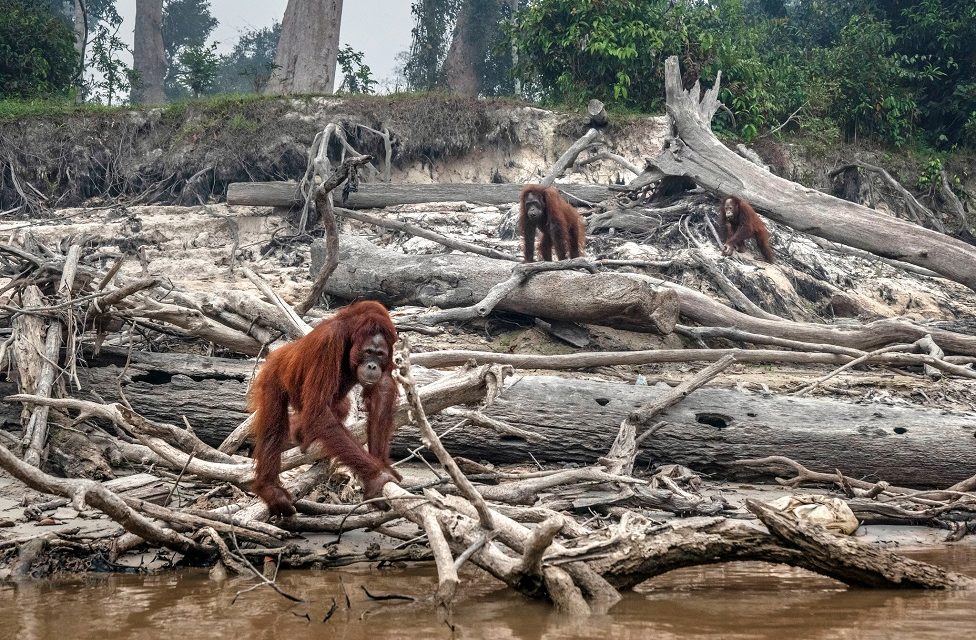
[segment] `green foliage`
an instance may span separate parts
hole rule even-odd
[[[940,173],[944,170],[942,159],[936,157],[928,160],[918,177],[916,182],[917,188],[921,191],[930,191],[938,181]]]
[[[118,13],[115,5],[117,0],[85,0],[85,6],[87,17],[89,31],[94,32],[98,23],[104,22],[113,24],[121,22],[121,17]],[[60,0],[47,0],[51,1],[67,6]]]
[[[913,133],[918,114],[918,106],[910,86],[917,74],[913,67],[917,60],[894,52],[897,39],[887,24],[868,16],[863,17],[854,15],[841,32],[838,43],[827,53],[827,70],[837,81],[837,95],[829,111],[842,125],[849,140],[860,134],[872,133],[894,144],[905,144]]]
[[[199,53],[205,49],[207,41],[219,22],[210,12],[210,0],[164,0],[162,31],[164,49],[167,61],[167,68],[164,84],[165,91],[169,99],[174,100],[187,97],[190,93],[184,78],[186,70],[181,61],[181,53],[186,50],[193,49]]]
[[[260,126],[258,122],[249,118],[245,115],[239,113],[235,113],[228,122],[229,129],[246,133],[254,133]]]
[[[275,22],[272,26],[259,29],[250,30],[243,33],[231,52],[221,58],[217,80],[218,91],[231,93],[262,92],[275,67],[275,54],[281,31],[281,23]]]
[[[364,63],[364,53],[353,49],[350,45],[346,44],[337,51],[337,63],[342,75],[342,81],[336,93],[372,94],[377,83],[373,78],[369,66]]]
[[[797,97],[788,103],[770,92],[771,74],[757,47],[761,32],[757,27],[745,25],[741,2],[733,0],[717,3],[664,0],[608,0],[580,2],[573,0],[538,0],[517,15],[517,24],[507,32],[519,55],[515,74],[534,88],[540,97],[557,102],[581,103],[593,97],[612,101],[613,106],[651,111],[663,107],[663,62],[670,55],[680,55],[687,87],[700,77],[711,82],[719,69],[723,74],[724,98],[734,113],[739,132],[749,137],[762,129],[769,114],[784,111]]]
[[[429,91],[438,87],[440,75],[440,66],[443,61],[450,43],[449,27],[453,24],[463,0],[414,0],[410,9],[416,23],[412,31],[412,43],[409,56],[404,66],[404,72],[409,88],[420,91]]]
[[[528,84],[532,96],[551,102],[577,104],[596,96],[618,109],[659,110],[663,101],[663,60],[670,55],[679,55],[686,88],[699,78],[710,84],[722,71],[722,99],[736,120],[718,114],[715,127],[748,138],[781,126],[826,132],[832,120],[849,139],[864,135],[899,145],[919,140],[946,149],[958,144],[976,145],[976,3],[971,0],[701,0],[536,0],[520,11],[507,35],[516,47],[518,62],[514,77]]]
[[[138,82],[137,74],[119,58],[119,54],[124,51],[131,53],[130,48],[117,36],[123,19],[113,10],[108,16],[107,20],[98,23],[90,43],[91,66],[97,73],[90,85],[87,89],[93,98],[104,101],[110,107],[116,98],[127,93],[134,83]]]
[[[176,60],[180,50],[186,48],[203,47],[218,23],[217,19],[212,16],[210,9],[210,0],[164,0],[163,13],[162,33],[165,52],[169,60]]]
[[[62,98],[49,98],[28,100],[16,99],[0,99],[0,123],[25,120],[35,118],[62,118],[77,114],[86,114],[107,113],[116,111],[118,107],[110,107],[97,103],[76,103],[75,101]]]
[[[78,67],[78,56],[74,49],[74,35],[62,18],[41,6],[37,6],[22,0],[0,0],[0,98],[16,97],[27,98],[66,94],[69,90]]]
[[[208,47],[196,46],[182,48],[178,56],[176,71],[175,75],[182,84],[189,89],[193,97],[197,98],[215,85],[219,62],[215,43]]]
[[[974,46],[976,42],[976,4],[970,0],[892,0],[889,4],[878,1],[899,39],[898,51],[904,55],[918,57],[917,68],[920,73],[911,86],[916,93],[919,106],[919,126],[924,131],[929,142],[945,149],[958,144],[976,145],[972,122],[976,107],[976,58]]]

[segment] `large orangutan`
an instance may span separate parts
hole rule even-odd
[[[538,248],[543,260],[551,261],[554,248],[557,260],[580,257],[583,253],[585,242],[585,224],[576,209],[565,200],[555,188],[542,186],[537,184],[526,184],[520,195],[520,207],[519,228],[524,240],[524,252],[525,262],[534,262],[535,236],[537,229],[541,235]]]
[[[281,455],[291,439],[305,451],[317,443],[322,452],[350,468],[362,481],[366,498],[378,497],[387,482],[402,479],[389,460],[390,443],[395,428],[393,419],[398,392],[392,376],[392,348],[397,339],[397,333],[386,309],[378,302],[365,301],[351,304],[317,326],[307,335],[272,352],[261,369],[249,395],[249,409],[255,412],[252,430],[256,441],[256,473],[251,489],[267,504],[272,515],[286,517],[295,513],[292,498],[280,483]],[[368,418],[368,454],[343,423],[351,407],[347,394],[357,382],[361,385]],[[294,413],[289,421],[289,405]]]
[[[745,243],[749,238],[754,238],[766,261],[774,264],[774,255],[769,240],[770,236],[767,227],[750,205],[744,200],[737,197],[730,196],[723,199],[719,211],[719,235],[724,244],[722,254],[728,256],[732,254],[734,250],[743,251]]]

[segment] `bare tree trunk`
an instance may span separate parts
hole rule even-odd
[[[519,61],[518,54],[518,49],[513,39],[511,46],[512,64],[512,69],[515,70],[518,66]],[[518,76],[516,76],[514,82],[514,92],[516,96],[522,96],[522,83]],[[511,14],[513,22],[519,10],[519,0],[510,0],[511,6]]]
[[[444,77],[449,90],[462,96],[477,97],[481,90],[481,74],[477,66],[479,61],[484,61],[488,55],[489,37],[495,31],[487,26],[501,18],[499,0],[466,0],[460,11],[455,27],[452,42],[445,59],[443,67]]]
[[[166,64],[162,33],[162,0],[136,0],[136,18],[133,55],[133,67],[139,76],[131,93],[132,103],[159,104],[167,102],[163,86]]]
[[[300,93],[331,94],[334,88],[343,0],[289,0],[283,19],[281,36],[276,53],[274,70],[264,92],[275,96]]]
[[[84,101],[85,98],[83,88],[84,83],[85,57],[88,37],[87,18],[87,9],[84,0],[69,0],[72,19],[72,25],[75,36],[75,48],[78,55],[78,69],[76,79],[76,88],[75,101],[79,103]]]

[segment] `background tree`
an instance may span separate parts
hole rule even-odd
[[[265,93],[283,95],[301,93],[331,94],[334,87],[343,0],[289,0],[285,11],[279,44],[276,52],[275,67],[265,89]]]
[[[357,51],[348,44],[338,50],[337,59],[338,66],[341,72],[341,81],[336,93],[343,92],[361,94],[372,94],[377,83],[373,78],[370,67],[364,63],[364,52]]]
[[[166,60],[162,34],[163,0],[137,0],[133,54],[133,69],[136,75],[136,80],[132,88],[131,99],[132,103],[159,104],[166,102],[166,96],[163,85],[166,68]]]
[[[219,58],[216,52],[216,43],[208,47],[186,47],[181,49],[179,54],[177,75],[179,79],[190,91],[193,97],[197,98],[214,86],[218,68]]]
[[[465,0],[460,10],[454,27],[452,40],[443,64],[443,72],[445,84],[450,91],[464,96],[477,97],[481,92],[486,63],[490,49],[499,33],[498,26],[502,21],[502,4],[500,0]]]
[[[272,26],[244,32],[230,53],[220,58],[216,82],[218,91],[228,93],[262,93],[273,71],[275,54],[281,31],[281,23],[275,22]]]
[[[185,98],[191,94],[186,85],[181,79],[184,70],[180,63],[181,51],[195,49],[199,52],[205,48],[208,40],[218,24],[218,20],[212,15],[210,0],[164,0],[163,5],[162,38],[166,61],[166,73],[163,86],[169,99],[174,100]]]
[[[512,47],[503,30],[512,18],[514,8],[527,4],[527,0],[415,0],[411,8],[415,19],[410,51],[403,71],[410,88],[424,91],[442,87],[461,95],[512,95],[514,90]]]
[[[128,67],[120,58],[120,52],[130,51],[126,43],[117,35],[123,19],[114,11],[107,14],[107,19],[97,24],[91,43],[91,66],[94,72],[86,88],[90,96],[99,101],[103,101],[110,106],[122,100],[121,95],[139,83],[138,73]]]
[[[74,33],[65,20],[48,6],[26,0],[0,0],[0,98],[28,98],[65,95],[69,92],[78,67],[78,55],[74,47]]]
[[[454,21],[461,4],[461,0],[414,0],[411,9],[415,23],[412,33],[411,47],[403,72],[410,89],[421,91],[434,90],[440,83],[440,70],[449,46],[448,31]]]

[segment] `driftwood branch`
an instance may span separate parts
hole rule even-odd
[[[303,315],[320,300],[324,291],[328,280],[338,264],[338,232],[332,200],[331,192],[340,184],[347,179],[358,167],[368,163],[373,158],[367,155],[347,159],[316,189],[315,198],[316,209],[323,222],[326,233],[326,259],[319,273],[316,277],[311,290],[307,298],[296,306],[295,310],[299,315]],[[326,141],[322,147],[328,146]]]
[[[410,361],[409,344],[406,338],[401,338],[402,343],[394,358],[396,366],[395,377],[402,387],[413,418],[420,430],[427,446],[436,456],[462,494],[474,504],[477,509],[482,528],[489,531],[493,528],[492,516],[484,500],[459,468],[440,440],[428,421],[410,370]]]
[[[518,261],[517,256],[455,239],[399,220],[384,218],[348,209],[337,208],[336,213],[341,216],[376,226],[406,233],[415,236],[431,240],[451,249],[477,254],[501,260]]]
[[[731,365],[735,360],[734,356],[728,355],[707,367],[691,378],[683,382],[663,395],[663,396],[641,406],[622,421],[616,438],[608,453],[601,461],[608,472],[616,474],[631,474],[636,460],[637,451],[643,441],[653,433],[652,428],[647,429],[643,434],[637,435],[637,428],[645,427],[660,414],[686,397],[692,392],[700,388]]]

